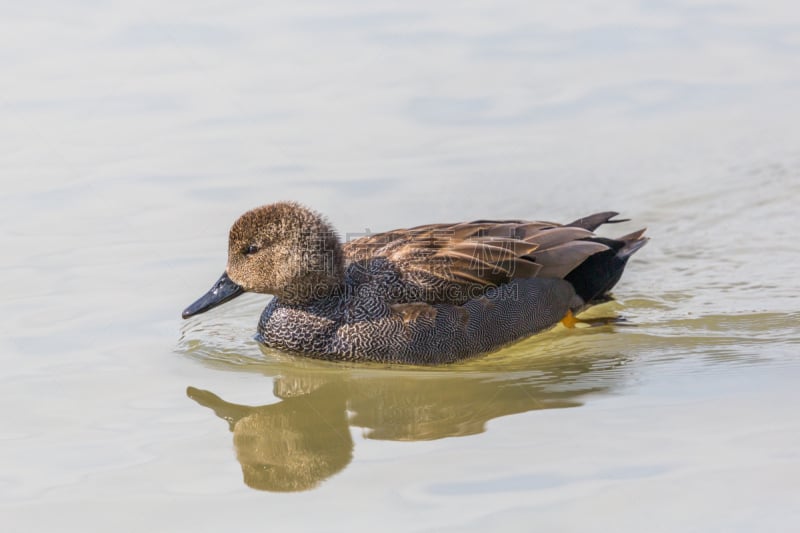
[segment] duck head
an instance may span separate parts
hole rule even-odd
[[[343,277],[343,255],[337,235],[326,220],[319,214],[296,203],[282,202],[256,208],[243,214],[233,225],[229,234],[227,269],[208,292],[184,310],[182,316],[186,318],[207,311],[248,291],[275,295],[285,303],[303,304],[326,296],[341,285]]]

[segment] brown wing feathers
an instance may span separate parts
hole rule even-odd
[[[550,222],[514,221],[481,221],[453,224],[433,224],[368,236],[352,241],[345,246],[345,252],[350,262],[380,257],[390,260],[402,271],[412,275],[426,277],[458,285],[495,286],[514,279],[539,276],[563,278],[591,255],[610,249],[606,244],[592,240],[594,229],[604,223],[612,222],[615,212],[604,212],[584,217],[564,226]]]

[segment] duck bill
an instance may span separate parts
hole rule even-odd
[[[244,289],[232,281],[225,271],[208,292],[185,309],[182,313],[182,318],[186,319],[192,316],[203,313],[236,297],[245,292]]]

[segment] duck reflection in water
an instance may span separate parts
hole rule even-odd
[[[321,481],[344,469],[351,461],[353,454],[353,442],[348,428],[345,391],[332,384],[324,384],[307,395],[285,397],[279,403],[260,406],[247,406],[227,402],[211,392],[188,387],[187,395],[200,404],[210,408],[221,418],[227,420],[234,437],[234,445],[246,485],[256,489],[282,492],[307,490],[313,488]]]
[[[487,421],[498,417],[540,409],[582,406],[581,397],[587,394],[607,391],[616,373],[608,369],[620,365],[620,360],[584,359],[563,361],[557,365],[512,374],[480,372],[454,374],[443,372],[319,371],[295,368],[275,378],[273,392],[281,401],[267,405],[251,406],[231,403],[208,391],[189,387],[186,394],[199,404],[209,408],[229,423],[245,483],[255,489],[284,492],[309,490],[345,468],[352,460],[354,448],[349,426],[364,428],[364,438],[380,440],[413,441],[472,435],[483,432]]]

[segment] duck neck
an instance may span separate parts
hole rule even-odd
[[[329,298],[338,294],[344,289],[344,257],[342,248],[335,233],[330,232],[322,240],[307,247],[307,251],[303,251],[303,267],[298,275],[294,276],[290,283],[286,285],[280,294],[276,294],[282,303],[289,305],[304,306],[320,300]]]
[[[317,278],[303,283],[294,283],[289,287],[275,295],[282,304],[291,306],[306,307],[318,301],[330,298],[340,293],[343,289],[343,282],[332,278],[321,279]]]

